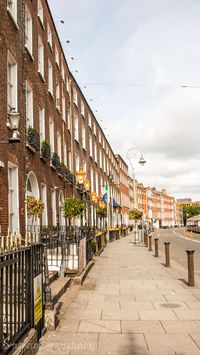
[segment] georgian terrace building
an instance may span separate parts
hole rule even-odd
[[[89,179],[91,184],[90,192],[95,192],[99,197],[105,194],[105,186],[110,186],[111,193],[116,202],[120,202],[119,189],[119,164],[102,130],[75,79],[69,70],[55,26],[46,0],[30,1],[14,0],[10,1],[0,0],[0,11],[2,15],[2,20],[0,26],[0,50],[1,56],[0,79],[0,117],[1,139],[6,140],[12,135],[7,125],[10,112],[18,112],[20,116],[20,143],[0,145],[0,222],[2,234],[19,231],[23,233],[28,225],[33,223],[26,217],[26,202],[27,196],[33,196],[43,200],[45,207],[41,222],[43,226],[53,226],[65,223],[61,209],[61,205],[65,197],[81,197],[80,191],[75,180],[76,173],[82,168],[86,173],[85,178]],[[87,201],[88,209],[84,223],[95,223],[96,204],[91,202],[90,195],[84,191],[82,196]],[[111,207],[113,203],[110,199]],[[39,224],[39,220],[34,223]]]

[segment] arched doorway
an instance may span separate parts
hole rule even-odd
[[[39,187],[38,182],[36,176],[34,172],[30,172],[27,177],[26,184],[26,200],[27,198],[27,197],[32,196],[36,198],[37,199],[41,198],[40,197],[39,191]],[[35,221],[32,221],[32,218],[28,218],[27,213],[27,207],[26,210],[26,225],[27,227],[33,225],[38,226],[39,224],[39,219]]]

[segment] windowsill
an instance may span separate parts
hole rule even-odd
[[[59,70],[60,70],[60,66],[58,62],[56,60],[55,62],[56,64]]]
[[[46,82],[44,77],[40,71],[38,69],[38,73],[43,82]]]
[[[19,27],[16,20],[13,16],[9,8],[10,7],[7,7],[7,11],[16,29],[19,30]]]
[[[49,47],[53,54],[53,45],[49,42],[51,41],[47,40]]]
[[[47,164],[47,159],[46,159],[41,155],[40,154],[40,159],[45,163]]]
[[[25,48],[31,60],[34,61],[34,58],[27,45],[25,45]]]
[[[38,13],[38,18],[41,25],[43,29],[44,31],[45,29],[45,27],[43,22],[39,14]]]
[[[75,141],[79,146],[80,142],[78,141],[79,140],[75,138]]]
[[[51,99],[54,99],[53,93],[49,90],[48,89],[49,96],[50,94]]]
[[[60,115],[61,113],[61,111],[59,107],[56,107],[56,111],[57,110]]]
[[[85,115],[82,111],[81,114],[82,116],[85,120]]]
[[[78,103],[73,100],[73,102],[78,109]]]
[[[32,152],[35,153],[36,151],[30,144],[26,143],[26,147]]]
[[[50,163],[50,167],[55,171],[56,171],[56,168],[51,164],[53,163]]]

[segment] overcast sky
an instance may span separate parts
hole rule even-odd
[[[63,19],[65,23],[55,22],[61,40],[70,39],[70,44],[63,43],[63,48],[68,59],[69,66],[105,133],[115,153],[119,153],[126,161],[127,151],[133,146],[143,152],[148,164],[141,168],[137,162],[139,156],[133,156],[132,163],[134,167],[136,178],[147,186],[154,186],[159,189],[164,188],[176,198],[190,197],[194,200],[200,200],[200,19],[200,0],[57,0],[48,0],[54,20]],[[70,55],[74,57],[74,61],[70,61]]]

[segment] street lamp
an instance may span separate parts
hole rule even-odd
[[[95,217],[95,205],[98,201],[98,197],[96,193],[97,192],[92,192],[91,195],[91,199],[93,203],[93,226],[95,230],[95,222],[96,224]]]
[[[127,152],[127,158],[129,162],[132,169],[133,186],[134,204],[134,208],[136,208],[136,194],[135,177],[135,171],[134,167],[132,163],[132,161],[134,158],[138,158],[138,154],[140,157],[138,163],[142,166],[143,166],[147,163],[146,162],[143,156],[143,152],[142,154],[137,148],[130,148]]]
[[[11,129],[12,131],[12,136],[9,140],[5,141],[0,141],[0,144],[15,143],[19,143],[20,141],[19,133],[18,130],[19,126],[20,114],[16,112],[12,111],[13,112],[8,113],[8,119],[9,119],[7,123],[7,127]]]

